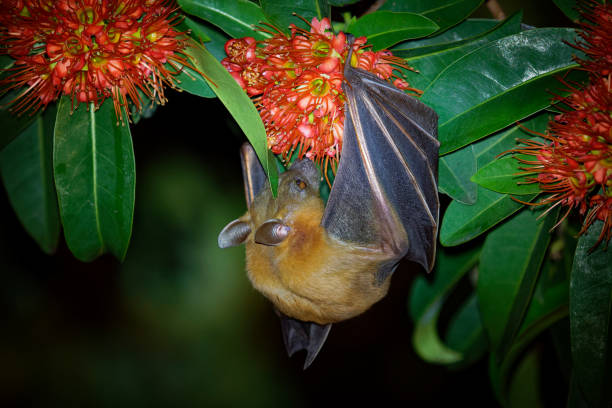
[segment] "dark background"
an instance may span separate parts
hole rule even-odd
[[[336,403],[362,405],[366,403],[415,403],[436,406],[449,403],[497,405],[488,383],[486,358],[463,372],[423,363],[414,353],[411,341],[412,327],[405,302],[413,278],[423,272],[413,265],[402,265],[394,274],[389,296],[360,317],[335,325],[320,355],[308,370],[302,371],[303,354],[287,359],[277,319],[268,302],[251,288],[244,271],[244,248],[220,250],[216,244],[217,234],[225,224],[245,212],[238,149],[244,137],[218,100],[208,100],[169,90],[169,104],[158,108],[154,116],[132,127],[137,170],[136,208],[132,241],[125,261],[121,264],[108,254],[89,264],[75,260],[62,240],[55,256],[44,255],[20,225],[9,205],[5,190],[0,188],[0,277],[0,406],[17,406],[327,406]],[[547,2],[526,2],[525,22],[535,25],[568,25],[556,8]],[[558,369],[552,357],[547,363],[548,380],[543,382],[546,405],[559,406],[565,395],[559,394]],[[521,6],[501,2],[508,15]],[[477,15],[489,17],[484,8]]]

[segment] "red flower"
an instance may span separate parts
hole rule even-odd
[[[609,241],[612,236],[612,97],[610,78],[612,71],[612,6],[593,3],[582,15],[588,23],[583,24],[582,41],[575,47],[583,50],[589,59],[577,59],[583,69],[589,71],[589,84],[581,88],[570,87],[571,94],[565,98],[557,98],[572,108],[555,117],[549,124],[549,134],[543,136],[550,141],[545,144],[529,140],[523,142],[527,145],[513,151],[533,156],[533,160],[517,159],[527,166],[523,168],[527,174],[527,182],[539,184],[541,190],[551,194],[534,205],[550,204],[566,206],[568,209],[564,217],[574,208],[586,216],[581,233],[585,232],[596,219],[604,221],[597,245],[603,240]]]
[[[342,148],[342,140],[344,121],[343,69],[349,50],[345,33],[333,34],[328,18],[319,21],[315,17],[310,24],[310,32],[291,25],[291,36],[287,37],[279,32],[269,32],[273,37],[259,42],[250,37],[229,40],[225,46],[227,57],[221,62],[254,100],[266,128],[269,148],[276,154],[280,154],[287,159],[296,151],[299,157],[305,156],[327,166],[330,162],[334,171]],[[375,74],[382,79],[391,81],[400,89],[407,89],[419,93],[393,70],[399,67],[409,69],[401,58],[395,57],[388,51],[371,52],[367,49],[365,36],[353,41],[353,57],[350,63]]]
[[[174,86],[176,76],[184,65],[191,66],[181,53],[187,45],[187,39],[173,27],[179,22],[172,14],[176,10],[169,0],[0,0],[0,52],[16,59],[15,65],[1,84],[10,89],[23,89],[13,103],[12,110],[21,113],[27,111],[34,112],[55,100],[62,94],[71,96],[73,103],[93,103],[96,108],[108,97],[113,98],[117,116],[123,120],[123,115],[129,115],[128,99],[140,110],[143,101],[139,91],[155,102],[165,103],[163,84]],[[174,69],[167,70],[166,62]]]
[[[609,78],[612,73],[612,8],[609,4],[603,5],[591,0],[584,8],[582,12],[582,17],[587,22],[580,24],[582,31],[580,35],[583,39],[574,46],[585,53],[587,57],[586,59],[577,59],[581,66],[585,69]]]

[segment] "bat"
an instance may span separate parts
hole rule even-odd
[[[252,285],[272,302],[280,318],[284,342],[289,356],[302,349],[307,352],[304,369],[310,365],[324,344],[332,324],[359,315],[387,294],[391,274],[404,257],[419,264],[428,272],[432,269],[435,257],[439,212],[437,188],[437,171],[439,143],[437,139],[437,115],[432,109],[372,74],[346,63],[344,69],[345,82],[343,88],[346,99],[343,148],[336,175],[326,206],[319,195],[320,173],[312,161],[305,159],[294,162],[288,170],[280,175],[277,199],[273,198],[263,169],[252,147],[246,144],[240,149],[248,212],[230,223],[219,234],[218,242],[221,249],[246,243],[246,270]]]

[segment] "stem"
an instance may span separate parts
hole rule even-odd
[[[362,14],[364,15],[372,13],[378,10],[385,2],[385,0],[377,0]]]
[[[492,15],[496,20],[503,20],[507,17],[506,16],[503,10],[497,0],[487,0],[486,5],[486,6]]]

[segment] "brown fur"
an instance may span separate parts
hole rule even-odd
[[[328,235],[324,228],[320,226],[324,208],[323,202],[316,191],[307,191],[306,197],[294,199],[284,191],[282,178],[278,199],[274,200],[267,189],[254,200],[250,209],[240,220],[250,224],[251,232],[246,241],[246,254],[248,275],[254,287],[270,299],[281,312],[296,319],[324,324],[344,320],[362,313],[387,294],[389,279],[382,283],[377,282],[376,273],[381,262],[388,258],[377,249],[341,242]],[[270,219],[278,219],[291,228],[288,237],[275,247],[254,243],[254,233],[261,224]]]

